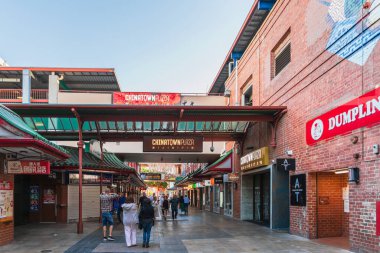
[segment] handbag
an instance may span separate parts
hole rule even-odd
[[[138,223],[138,228],[141,230],[143,227],[141,222]]]

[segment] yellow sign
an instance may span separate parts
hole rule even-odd
[[[241,169],[242,171],[251,169],[255,168],[269,165],[269,148],[267,147],[263,147],[248,154],[240,158]]]

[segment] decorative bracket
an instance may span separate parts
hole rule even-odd
[[[287,111],[286,109],[280,112],[276,115],[274,116],[274,120],[271,122],[270,122],[272,133],[272,140],[270,144],[271,147],[275,147],[277,146],[276,139],[276,135],[278,124],[281,119],[285,114]]]

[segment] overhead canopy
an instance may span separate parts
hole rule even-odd
[[[65,90],[74,90],[97,91],[120,91],[119,83],[118,83],[114,69],[110,68],[60,68],[38,67],[0,67],[0,81],[2,89],[18,89],[22,88],[22,74],[23,70],[31,70],[32,82],[31,84],[33,89],[47,89],[49,77],[53,72],[57,75],[63,78],[60,82],[60,89]]]
[[[202,171],[201,174],[204,175],[214,175],[230,173],[232,172],[232,161],[233,151],[232,149],[222,156],[216,161],[210,165],[206,166]]]
[[[19,160],[27,159],[28,160],[59,160],[68,158],[69,156],[66,150],[55,144],[49,141],[33,130],[14,112],[0,104],[0,153],[13,155]]]
[[[276,115],[287,108],[283,106],[262,106],[258,107],[252,106],[141,106],[119,105],[81,105],[23,104],[8,104],[7,106],[21,115],[27,125],[52,140],[78,140],[78,124],[73,112],[79,116],[83,123],[83,140],[98,139],[105,141],[140,141],[145,135],[164,135],[183,134],[195,136],[202,136],[206,140],[222,141],[237,140],[242,138],[249,122],[262,121],[272,122]]]

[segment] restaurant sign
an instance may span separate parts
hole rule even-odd
[[[291,205],[294,206],[306,206],[306,174],[298,174],[300,175],[295,175],[291,176],[290,180],[291,186],[290,195],[291,193]]]
[[[136,105],[175,105],[180,104],[181,97],[179,93],[160,93],[140,92],[113,92],[113,104]]]
[[[241,169],[242,171],[251,169],[255,168],[269,165],[269,148],[267,147],[263,147],[248,154],[244,156],[240,159]]]
[[[50,174],[50,162],[48,161],[8,161],[7,164],[6,172],[10,174],[42,174],[46,175]]]
[[[203,152],[203,137],[182,137],[164,136],[158,137],[148,136],[144,136],[143,141],[143,152]]]
[[[377,88],[330,111],[311,120],[306,123],[306,141],[308,145],[312,145],[322,140],[328,139],[354,130],[363,127],[368,127],[380,123],[380,88]]]

